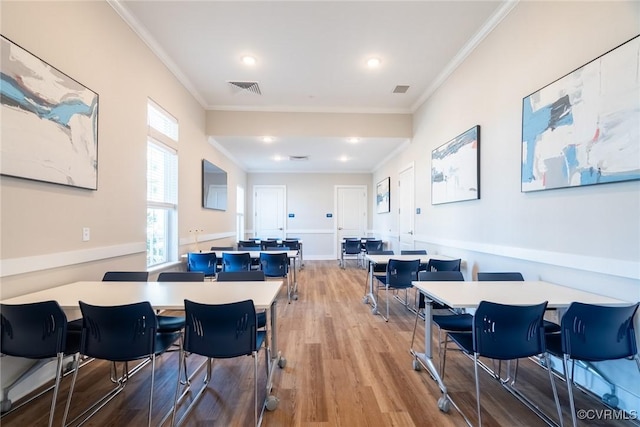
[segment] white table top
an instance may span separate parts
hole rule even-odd
[[[407,260],[414,260],[419,259],[421,263],[426,264],[430,259],[441,260],[453,260],[458,258],[449,257],[449,256],[433,254],[422,254],[400,255],[386,255],[366,254],[364,258],[375,264],[386,264],[390,259]]]
[[[513,305],[531,305],[548,301],[548,308],[558,308],[567,307],[573,302],[578,302],[601,305],[627,305],[631,303],[613,298],[542,281],[466,281],[462,282],[452,281],[413,281],[412,285],[429,298],[455,308],[476,308],[482,300]]]
[[[276,298],[283,282],[279,280],[270,280],[266,281],[232,282],[115,282],[89,281],[82,281],[56,287],[1,301],[7,304],[19,304],[50,300],[56,300],[62,308],[71,309],[78,308],[78,300],[95,305],[120,305],[143,301],[149,301],[155,309],[174,309],[179,310],[184,308],[184,299],[207,304],[222,304],[252,299],[256,308],[269,308]]]

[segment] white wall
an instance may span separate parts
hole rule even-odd
[[[337,256],[335,252],[335,222],[336,218],[335,205],[335,185],[367,185],[368,217],[367,229],[371,226],[371,174],[321,174],[305,173],[301,174],[285,173],[274,174],[250,173],[247,180],[246,231],[250,234],[253,230],[253,185],[286,185],[286,214],[291,213],[295,214],[295,218],[286,218],[287,235],[291,237],[300,237],[303,241],[305,259],[330,259]],[[326,213],[333,213],[333,218],[327,218]]]
[[[529,193],[520,193],[520,155],[522,98],[638,34],[640,27],[640,2],[519,2],[514,9],[434,94],[414,114],[414,137],[410,147],[374,173],[373,183],[387,175],[396,180],[400,169],[414,159],[416,167],[416,208],[421,208],[421,214],[416,216],[416,247],[460,257],[466,261],[465,277],[471,280],[477,271],[522,271],[527,279],[541,279],[612,296],[634,302],[640,300],[640,181]],[[476,124],[481,126],[481,200],[431,206],[430,161],[431,151]],[[634,364],[628,361],[606,362],[600,367],[618,382],[621,407],[638,411],[640,407],[640,376]],[[373,215],[374,230],[385,230],[397,223],[392,217]],[[589,380],[589,385],[600,394],[610,391],[597,380]],[[397,217],[397,206],[392,206],[392,215]],[[392,205],[398,200],[391,195]]]
[[[8,177],[0,177],[1,281],[0,297],[5,298],[77,280],[100,279],[105,271],[111,269],[146,269],[146,100],[150,97],[178,119],[180,130],[179,153],[179,235],[183,245],[182,252],[188,249],[193,237],[189,230],[200,229],[200,240],[221,238],[226,243],[230,235],[234,241],[236,184],[245,185],[246,174],[209,144],[205,132],[205,111],[151,51],[134,33],[106,2],[2,2],[1,26],[3,35],[75,79],[99,94],[98,143],[98,191],[93,191]],[[229,209],[226,213],[201,208],[201,158],[206,158],[229,172]],[[82,243],[82,227],[91,227],[91,241]]]

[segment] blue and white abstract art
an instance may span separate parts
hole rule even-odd
[[[0,85],[2,125],[1,130],[1,152],[0,173],[5,175],[95,190],[97,186],[97,135],[98,95],[81,84],[2,36],[0,49],[1,78]]]
[[[632,39],[556,81],[523,99],[521,185],[523,192],[607,183],[640,179],[640,35]]]
[[[480,199],[480,180],[479,175],[480,169],[479,160],[480,126],[477,125],[432,151],[431,160],[431,196],[433,205],[438,204],[476,199]]]

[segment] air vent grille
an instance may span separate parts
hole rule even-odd
[[[261,95],[261,91],[258,82],[242,81],[229,81],[228,83],[236,89],[240,89],[240,91],[246,91],[259,95]]]
[[[408,85],[398,85],[394,88],[393,93],[398,93],[403,94],[407,92],[410,86]]]
[[[309,160],[309,156],[295,156],[291,155],[293,156],[289,156],[289,160],[292,161],[305,161]]]

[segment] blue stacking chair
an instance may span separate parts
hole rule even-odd
[[[198,368],[197,372],[206,365],[206,374],[203,386],[194,396],[181,418],[176,422],[179,403],[189,390],[189,382],[180,397],[178,392],[180,383],[176,391],[172,421],[173,426],[182,424],[208,387],[212,376],[212,359],[226,359],[249,355],[253,357],[254,363],[254,425],[258,426],[260,422],[258,415],[258,362],[257,355],[260,348],[265,348],[265,360],[268,378],[270,357],[267,331],[258,331],[256,325],[256,314],[253,301],[249,300],[225,304],[211,305],[185,300],[185,310],[188,321],[185,330],[184,344],[179,357],[184,360],[186,353],[203,356],[208,359]],[[269,395],[265,401],[267,409],[272,410],[277,407],[277,399]]]
[[[473,325],[472,332],[448,332],[449,337],[466,353],[473,356],[478,420],[478,426],[482,426],[480,390],[478,371],[480,364],[480,356],[496,360],[512,360],[540,355],[549,367],[549,358],[546,351],[544,326],[542,322],[547,302],[535,305],[519,306],[499,304],[485,301],[481,301],[473,317]],[[556,387],[551,370],[548,371],[560,423],[562,427],[562,415]],[[499,373],[494,375],[499,379]],[[446,357],[446,345],[444,351]]]
[[[68,331],[66,315],[56,301],[45,301],[41,302],[15,305],[0,304],[0,353],[9,356],[41,360],[53,358],[57,360],[55,379],[53,387],[53,394],[49,414],[48,427],[52,426],[54,417],[56,403],[63,372],[63,359],[65,355],[74,354],[74,367],[77,363],[77,353],[79,349],[81,333],[77,331]]]
[[[157,356],[163,353],[175,342],[179,339],[180,332],[166,333],[159,333],[157,320],[154,311],[149,302],[145,302],[116,306],[95,306],[80,301],[79,303],[83,318],[82,336],[80,348],[80,355],[112,362],[124,362],[122,376],[118,378],[115,388],[101,398],[75,418],[69,424],[83,423],[94,415],[123,390],[129,378],[129,374],[126,362],[150,358],[151,362],[151,379],[148,412],[148,423],[150,427],[153,407],[153,393],[155,378],[155,360]],[[63,422],[65,426],[79,370],[76,366],[69,393]]]
[[[291,296],[291,286],[289,274],[289,261],[287,253],[281,252],[275,252],[271,253],[267,252],[260,252],[260,262],[261,270],[267,278],[282,278],[287,280],[287,289],[288,301],[290,304]]]
[[[342,244],[341,262],[341,266],[344,270],[345,266],[345,258],[348,256],[355,258],[358,261],[362,250],[361,243],[361,239],[357,238],[346,238]]]
[[[522,274],[518,272],[478,272],[477,277],[478,281],[524,281]],[[557,323],[546,320],[543,320],[543,323],[546,333],[555,333],[560,331],[560,327]]]
[[[251,257],[249,253],[250,252],[236,253],[223,252],[222,257],[222,271],[226,272],[243,271],[249,271],[251,268]]]
[[[217,258],[215,252],[203,253],[199,253],[196,252],[192,253],[187,253],[187,271],[203,272],[206,278],[214,279],[217,272]]]
[[[384,287],[386,299],[386,317],[382,316],[387,322],[389,318],[389,291],[405,290],[405,296],[403,304],[408,308],[408,290],[413,287],[412,282],[418,279],[419,260],[401,260],[391,258],[387,264],[385,276],[374,276],[382,284],[376,288]]]
[[[573,427],[577,425],[575,406],[573,394],[574,373],[576,361],[583,362],[588,370],[612,385],[612,393],[603,395],[602,400],[610,406],[617,407],[617,398],[615,394],[615,385],[601,373],[593,367],[592,362],[621,359],[634,359],[640,371],[640,358],[638,354],[633,318],[638,309],[639,303],[627,306],[600,306],[573,302],[561,319],[561,334],[546,334],[547,350],[550,354],[563,359],[564,373],[568,390]],[[571,360],[571,370],[569,370],[569,360]]]

